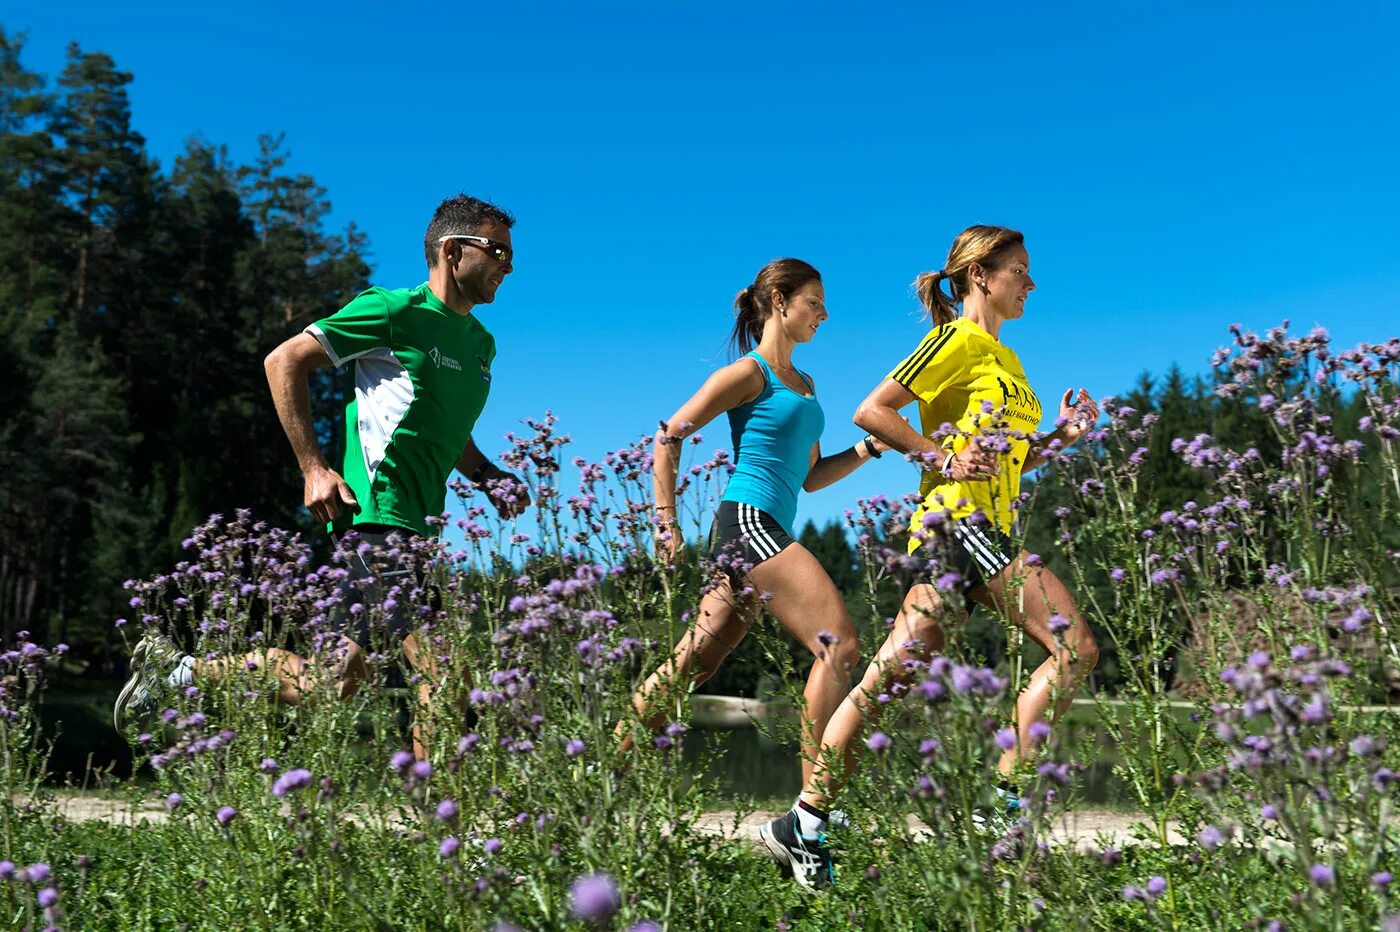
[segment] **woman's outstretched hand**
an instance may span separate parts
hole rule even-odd
[[[1080,388],[1076,397],[1072,388],[1064,393],[1060,407],[1061,432],[1068,442],[1074,442],[1094,427],[1099,417],[1099,408],[1085,389]]]

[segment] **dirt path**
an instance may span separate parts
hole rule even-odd
[[[1065,814],[1055,825],[1051,836],[1052,844],[1071,845],[1081,851],[1097,851],[1107,844],[1119,849],[1143,843],[1132,834],[1133,824],[1141,822],[1141,817],[1133,813],[1087,809]],[[59,796],[59,812],[70,821],[100,820],[115,825],[130,825],[143,822],[160,823],[167,821],[168,811],[156,800],[134,809],[126,801],[109,797],[74,794]],[[778,814],[774,812],[752,812],[739,819],[734,810],[715,810],[703,814],[696,825],[701,832],[758,845],[758,828]],[[1178,833],[1176,823],[1170,823],[1168,837],[1171,844],[1185,844],[1186,840]],[[925,831],[922,823],[910,816],[910,828],[917,835]]]
[[[1054,826],[1051,833],[1051,844],[1071,845],[1078,851],[1099,852],[1107,845],[1118,849],[1145,843],[1133,834],[1133,824],[1143,822],[1138,814],[1106,810],[1081,810],[1064,815]],[[773,812],[753,812],[739,820],[733,811],[718,810],[705,813],[697,824],[702,832],[758,844],[758,828],[777,815]],[[1171,845],[1185,844],[1186,840],[1180,833],[1174,821],[1168,824],[1168,840]],[[928,833],[926,826],[915,817],[909,816],[909,827],[915,838]]]

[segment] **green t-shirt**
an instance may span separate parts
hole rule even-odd
[[[490,367],[495,355],[494,339],[474,315],[459,315],[437,298],[425,284],[413,289],[370,288],[336,313],[307,327],[337,367],[354,362],[355,397],[346,406],[347,441],[342,474],[361,506],[356,514],[342,513],[332,527],[340,530],[355,524],[384,524],[433,535],[424,518],[443,513],[447,479],[459,458],[484,407],[490,388]]]

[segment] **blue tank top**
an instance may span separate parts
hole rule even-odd
[[[793,534],[798,494],[809,471],[811,450],[824,429],[824,416],[810,381],[803,377],[812,391],[810,396],[799,395],[780,381],[760,354],[752,351],[746,355],[757,360],[764,377],[764,387],[757,399],[728,411],[737,468],[730,478],[722,500],[747,504],[771,515],[789,535]]]

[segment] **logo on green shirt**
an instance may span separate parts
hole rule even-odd
[[[441,353],[439,349],[435,346],[430,350],[428,354],[438,368],[444,367],[461,372],[461,365],[457,360]]]

